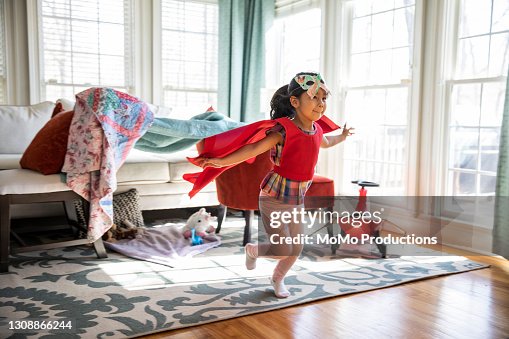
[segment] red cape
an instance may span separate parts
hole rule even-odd
[[[192,163],[197,165],[196,160],[199,157],[214,158],[222,158],[248,144],[255,143],[266,136],[266,131],[277,124],[277,120],[264,120],[253,123],[228,131],[203,139],[203,147],[198,157],[187,159]],[[224,171],[238,164],[220,168],[206,167],[202,172],[194,173],[187,173],[183,175],[184,179],[194,184],[193,189],[188,193],[191,198],[203,188],[212,181]],[[323,130],[324,134],[341,128],[324,115],[317,122]],[[252,164],[256,157],[254,157],[245,161]]]

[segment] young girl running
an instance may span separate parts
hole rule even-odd
[[[304,209],[304,196],[311,183],[318,157],[319,147],[328,148],[341,142],[351,135],[353,128],[343,127],[342,134],[331,136],[324,136],[320,121],[327,108],[327,99],[329,92],[320,74],[304,72],[296,75],[290,82],[277,90],[271,100],[271,119],[276,121],[258,141],[243,146],[223,157],[210,157],[201,156],[191,161],[204,169],[230,167],[254,157],[271,149],[271,157],[275,168],[267,174],[261,185],[259,208],[264,228],[269,238],[274,235],[271,239],[282,239],[303,234],[303,225],[293,222],[284,224],[279,227],[271,227],[271,217],[274,213]],[[255,245],[247,244],[245,248],[247,269],[255,269],[256,259],[261,256],[276,258],[278,262],[270,279],[275,295],[280,298],[287,298],[290,294],[284,284],[284,278],[297,259],[303,248],[303,244],[288,244],[284,242],[276,245],[268,243]]]

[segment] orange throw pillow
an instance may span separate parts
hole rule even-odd
[[[51,118],[55,117],[58,114],[64,111],[62,103],[58,102],[55,106],[53,110]]]
[[[20,161],[21,168],[34,170],[46,175],[60,173],[63,166],[67,148],[67,143],[70,125],[73,117],[74,111],[69,111],[56,114],[52,119],[51,118],[36,135],[24,153]]]

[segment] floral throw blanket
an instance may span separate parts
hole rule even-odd
[[[62,171],[66,173],[66,182],[69,187],[90,202],[90,210],[88,230],[87,236],[90,242],[97,240],[111,227],[113,220],[113,209],[112,205],[113,193],[117,187],[116,172],[123,163],[134,144],[147,130],[154,120],[153,114],[145,103],[130,95],[107,88],[90,88],[76,95],[76,102],[73,119],[70,127],[66,158]]]

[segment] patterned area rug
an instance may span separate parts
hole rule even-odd
[[[330,297],[396,285],[410,281],[487,267],[462,257],[450,256],[419,256],[384,259],[370,259],[347,257],[340,253],[331,257],[330,247],[308,248],[285,280],[292,295],[286,299],[274,298],[268,279],[274,266],[273,260],[259,259],[255,271],[245,270],[242,243],[242,219],[225,225],[222,231],[222,245],[192,258],[175,268],[133,259],[111,252],[107,259],[96,259],[93,250],[87,247],[80,247],[31,253],[15,256],[9,273],[0,275],[0,337],[33,338],[51,338],[66,333],[66,338],[125,338],[201,324],[295,305]],[[28,329],[30,322],[23,323],[18,320],[54,320],[62,319],[71,320],[57,331],[45,329]]]

